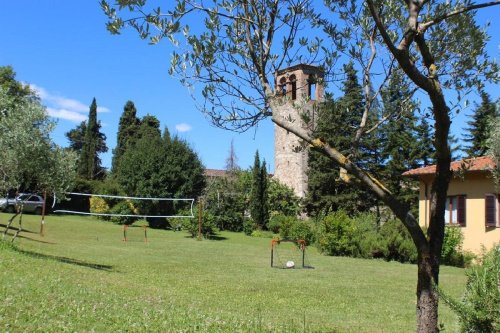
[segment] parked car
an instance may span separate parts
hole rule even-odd
[[[44,202],[43,198],[39,195],[27,193],[20,193],[17,197],[13,198],[0,198],[0,211],[4,211],[10,213],[14,213],[16,210],[16,206],[21,207],[24,213],[32,213],[40,215],[42,213]]]

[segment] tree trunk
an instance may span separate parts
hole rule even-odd
[[[417,333],[434,333],[438,332],[438,295],[436,289],[434,286],[437,281],[437,271],[439,270],[439,266],[436,260],[433,260],[431,256],[427,253],[423,253],[418,255],[418,271],[417,294],[417,305],[416,309],[417,313]]]

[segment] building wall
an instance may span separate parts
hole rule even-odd
[[[314,96],[309,96],[310,90],[310,78],[319,77],[320,73],[319,69],[311,66],[299,65],[278,72],[277,79],[278,85],[282,82],[286,82],[286,93],[282,96],[279,107],[273,111],[278,113],[277,116],[288,122],[293,126],[299,126],[309,131],[314,127],[316,114],[315,107],[318,101],[322,100],[323,92],[322,82],[318,82],[313,90]],[[275,125],[275,171],[274,175],[281,183],[285,184],[293,189],[295,194],[300,197],[305,197],[308,185],[307,173],[308,167],[308,148],[293,134]],[[292,83],[291,78],[295,77],[295,85],[296,89],[295,100],[292,99]],[[303,121],[303,113],[310,119],[307,123]],[[281,91],[281,87],[277,86],[278,91]]]
[[[452,226],[461,228],[464,238],[463,249],[477,253],[481,253],[481,245],[483,245],[488,249],[492,248],[494,244],[500,244],[500,228],[496,227],[486,227],[485,222],[485,194],[490,193],[495,193],[494,183],[488,172],[467,174],[463,180],[455,176],[450,183],[448,191],[448,196],[461,195],[466,195],[466,227]],[[421,226],[428,226],[430,208],[429,197],[432,179],[428,177],[423,179],[420,183],[419,212],[419,222]],[[425,192],[427,187],[427,197]]]

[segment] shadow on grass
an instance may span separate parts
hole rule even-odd
[[[222,236],[216,235],[211,235],[207,238],[210,240],[219,241],[227,240],[227,238]]]
[[[79,266],[86,267],[98,270],[108,271],[109,272],[113,271],[113,266],[86,262],[81,260],[66,257],[58,256],[43,254],[31,251],[24,250],[17,248],[15,250],[22,254],[33,258],[54,260],[60,262]]]
[[[29,237],[24,236],[20,234],[15,238],[24,239],[35,242],[45,244],[55,244],[57,243],[42,240],[36,239]],[[12,228],[8,229],[14,231],[12,232],[7,231],[5,239],[7,241],[12,241],[12,238],[17,230],[18,229]],[[2,239],[4,230],[0,230],[0,239]],[[29,232],[34,234],[36,233],[34,232]]]
[[[31,233],[35,233],[37,232],[31,231],[23,228],[22,227],[21,232]],[[9,230],[13,230],[16,231],[19,229],[15,226],[11,225],[9,229]],[[7,224],[4,224],[0,223],[0,227],[3,227],[5,229],[7,228]]]
[[[202,237],[202,240],[206,240],[221,241],[227,240],[227,237],[220,236],[216,235],[211,235],[207,237]],[[197,239],[197,236],[188,236],[190,235],[186,236],[183,238],[193,239]]]

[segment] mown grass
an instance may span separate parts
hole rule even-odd
[[[183,232],[148,230],[148,243],[143,243],[141,228],[129,228],[129,242],[122,242],[123,233],[120,226],[90,218],[70,216],[47,216],[44,237],[38,235],[40,217],[24,215],[25,230],[12,248],[7,242],[0,243],[0,331],[19,332],[31,331],[164,332],[411,332],[415,330],[416,266],[382,261],[322,256],[309,247],[308,259],[315,269],[280,270],[269,268],[270,239],[248,237],[242,234],[222,232],[217,240],[196,241]],[[462,269],[443,267],[441,271],[441,287],[451,295],[459,296],[464,289],[465,277]],[[448,331],[455,329],[455,316],[443,304],[440,309],[440,320]],[[0,233],[3,229],[9,215],[0,213]]]

